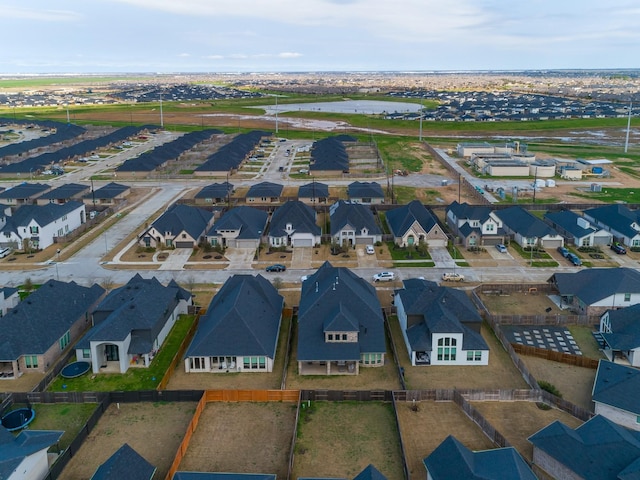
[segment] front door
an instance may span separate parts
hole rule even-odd
[[[109,361],[119,361],[119,349],[117,345],[110,344],[106,344],[108,345],[105,345],[105,352],[106,360]]]

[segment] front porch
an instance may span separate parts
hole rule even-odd
[[[298,373],[301,375],[359,375],[359,362],[355,361],[317,361],[315,362],[298,362]]]

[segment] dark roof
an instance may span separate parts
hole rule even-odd
[[[640,370],[627,366],[618,364],[600,359],[592,391],[592,401],[605,404],[636,415],[640,415],[640,404],[638,401],[638,395],[640,391]]]
[[[88,319],[87,312],[104,293],[104,289],[96,284],[90,287],[83,287],[73,282],[62,282],[51,279],[45,283],[0,319],[0,330],[2,334],[0,341],[0,360],[5,361],[15,360],[24,355],[30,355],[43,354],[63,336],[77,320],[86,314]]]
[[[4,298],[6,299],[10,297],[18,292],[18,288],[8,287],[5,286],[0,288],[0,293],[2,293]]]
[[[376,182],[361,182],[357,181],[350,184],[347,189],[347,194],[349,198],[384,198],[384,192],[381,186]]]
[[[582,238],[596,231],[596,227],[590,226],[589,222],[580,215],[570,210],[564,210],[557,212],[547,212],[544,217],[551,223],[563,229],[568,232],[576,238]],[[584,227],[577,222],[581,219],[589,225],[588,229]]]
[[[599,301],[618,293],[640,293],[640,272],[631,268],[622,267],[618,268],[595,268],[585,269],[572,273],[557,272],[551,277],[550,281],[555,284],[561,295],[572,295],[578,298],[587,305],[591,305]]]
[[[490,207],[478,205],[470,205],[466,203],[459,204],[456,200],[448,206],[447,211],[452,211],[456,218],[459,220],[467,219],[472,220],[478,220],[483,223],[485,221],[489,218],[492,211]]]
[[[5,232],[13,231],[18,232],[17,228],[21,226],[26,226],[33,220],[41,227],[45,226],[60,219],[63,216],[70,213],[79,208],[84,207],[83,203],[76,201],[70,201],[63,204],[49,203],[42,205],[24,205],[18,208],[12,216],[7,217],[7,223],[0,231]]]
[[[50,121],[44,122],[29,120],[21,122],[19,119],[14,119],[11,123],[25,123],[36,124],[42,127],[50,129],[55,128],[55,133],[51,133],[45,136],[6,145],[0,148],[0,157],[19,155],[35,150],[42,147],[47,147],[69,140],[73,139],[86,132],[85,128],[80,126],[58,122]]]
[[[376,235],[382,233],[376,222],[375,218],[369,206],[356,203],[346,202],[341,200],[332,207],[331,218],[331,235],[335,235],[342,230],[345,226],[349,225],[355,229],[358,233],[365,228],[372,234]]]
[[[410,326],[406,333],[410,344],[414,350],[431,351],[432,347],[431,337],[433,333],[463,333],[463,350],[489,350],[488,346],[480,334],[470,328],[465,324],[482,324],[482,319],[473,303],[464,291],[448,287],[439,286],[435,282],[419,279],[410,279],[403,282],[404,288],[394,291],[400,298],[403,308],[407,315],[423,315],[423,322]]]
[[[206,314],[200,320],[197,331],[186,353],[185,357],[200,356],[265,356],[273,359],[275,357],[284,300],[270,282],[260,275],[234,275],[227,280],[208,306]]]
[[[78,195],[90,189],[91,188],[87,185],[78,184],[74,183],[65,184],[58,187],[45,193],[37,198],[42,199],[50,199],[54,200],[59,199],[68,199]]]
[[[329,196],[329,188],[327,184],[321,183],[316,181],[300,186],[298,190],[298,198],[325,198]]]
[[[384,353],[386,349],[383,318],[380,304],[374,287],[347,268],[333,266],[326,261],[320,268],[303,283],[298,316],[298,348],[297,357],[299,361],[359,360],[361,353]],[[359,342],[324,342],[324,331],[357,332]]]
[[[449,480],[453,479],[476,480],[536,480],[537,478],[528,465],[517,451],[512,447],[473,452],[450,434],[423,462],[432,480]]]
[[[178,471],[173,476],[172,480],[276,480],[276,474],[259,474],[237,473],[192,472]]]
[[[92,193],[90,193],[83,198],[86,198],[107,199],[113,198],[130,189],[129,186],[111,182],[96,190]]]
[[[152,479],[157,469],[145,459],[126,443],[125,443],[95,471],[90,480],[114,480],[118,479],[137,480],[148,480]]]
[[[23,430],[16,437],[4,427],[0,425],[0,479],[6,479],[10,478],[26,457],[48,448],[52,445],[58,442],[64,433],[63,431],[51,431]]]
[[[309,169],[312,171],[332,171],[349,172],[349,161],[347,152],[342,142],[336,137],[329,137],[324,139],[314,142],[311,151],[310,165]]]
[[[158,146],[152,150],[143,153],[137,157],[124,161],[116,170],[119,172],[136,171],[153,171],[168,161],[176,159],[185,152],[191,149],[198,144],[209,139],[213,136],[222,133],[222,131],[213,129],[208,129],[187,133],[172,141]]]
[[[638,211],[629,209],[627,206],[620,204],[612,204],[604,206],[593,208],[584,211],[584,215],[591,217],[601,224],[606,225],[612,229],[630,238],[635,237],[640,232],[632,227],[632,224],[640,224],[640,215]]]
[[[137,273],[127,284],[110,292],[93,311],[94,325],[78,343],[76,348],[89,348],[90,341],[123,341],[127,336],[132,335],[128,353],[133,354],[152,351],[153,347],[153,342],[164,327],[180,300],[187,300],[191,297],[190,293],[178,286],[175,282],[171,282],[165,287],[154,277],[150,279],[144,279]]]
[[[428,233],[437,223],[435,218],[419,200],[413,200],[408,204],[395,209],[390,210],[386,212],[386,219],[391,231],[395,237],[402,237],[412,226],[416,222]]]
[[[362,470],[359,474],[354,477],[354,480],[387,480],[387,478],[375,467],[371,464],[370,464]]]
[[[25,182],[0,192],[0,200],[5,199],[25,199],[37,197],[40,194],[47,191],[51,188],[50,185],[38,183],[29,183]]]
[[[240,230],[239,235],[235,238],[242,239],[259,239],[262,234],[265,230],[268,218],[268,212],[248,206],[239,206],[227,211],[219,220],[218,219],[207,233],[207,236],[217,236],[219,231],[226,230]]]
[[[496,211],[496,215],[502,220],[503,224],[524,237],[533,238],[541,238],[547,235],[559,235],[555,230],[543,221],[520,206],[514,206],[508,208]]]
[[[609,322],[611,328],[611,332],[600,332],[608,345],[613,349],[627,351],[640,347],[640,321],[637,320],[640,316],[640,304],[638,304],[622,308],[608,311]]]
[[[196,194],[194,198],[200,199],[201,198],[225,198],[233,192],[234,186],[228,182],[224,182],[222,183],[215,183],[204,187]]]
[[[280,237],[287,234],[286,225],[291,224],[295,233],[310,233],[317,236],[321,234],[321,229],[316,223],[316,213],[314,209],[299,201],[290,200],[286,202],[274,211],[270,224],[269,235],[273,237]]]
[[[204,233],[213,217],[213,213],[202,208],[176,203],[171,206],[150,226],[162,234],[169,232],[173,235],[177,235],[181,232],[187,232],[191,237],[197,241]]]
[[[252,185],[246,194],[246,198],[271,197],[279,197],[284,189],[283,185],[278,184],[266,181]]]
[[[574,430],[573,430],[557,420],[528,438],[531,443],[581,478],[585,480],[614,480],[640,478],[640,432],[630,430],[618,425],[601,415],[597,415]]]
[[[195,171],[227,171],[238,168],[242,162],[253,150],[261,141],[265,137],[271,136],[271,133],[257,130],[237,135],[233,140],[208,157],[204,163],[196,168]]]

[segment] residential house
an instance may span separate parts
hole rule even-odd
[[[268,214],[266,211],[251,207],[245,206],[238,206],[228,211],[218,219],[207,233],[207,242],[212,245],[220,245],[224,247],[241,248],[251,248],[255,249],[259,247],[262,236],[266,231],[268,219]]]
[[[640,404],[638,400],[638,392],[640,392],[640,370],[626,365],[619,364],[600,359],[592,391],[592,399],[595,405],[594,414],[601,415],[618,424],[630,429],[640,431]]]
[[[146,247],[193,248],[199,245],[205,238],[205,234],[212,225],[214,220],[214,214],[206,209],[181,204],[173,204],[139,236],[139,245]]]
[[[324,176],[332,175],[334,176],[349,172],[349,157],[343,142],[356,140],[345,136],[338,136],[336,137],[330,137],[314,142],[311,149],[310,155],[311,155],[309,168],[312,173]]]
[[[594,334],[599,341],[601,349],[608,359],[613,362],[618,361],[627,362],[634,367],[640,367],[640,303],[623,308],[606,310],[601,316],[599,326],[599,332]]]
[[[479,451],[471,451],[452,435],[449,435],[428,457],[424,458],[423,463],[427,472],[427,480],[449,480],[454,479],[477,480],[536,480],[537,478],[529,466],[515,448],[510,447]]]
[[[130,367],[148,367],[165,340],[179,316],[188,312],[188,306],[192,304],[192,295],[172,280],[165,287],[154,277],[150,279],[144,279],[137,273],[127,284],[111,291],[92,312],[92,327],[76,345],[76,359],[91,362],[93,373],[106,372],[126,373]]]
[[[423,243],[433,247],[446,247],[448,240],[446,235],[440,227],[434,215],[418,200],[413,200],[408,204],[386,212],[386,217],[387,223],[394,237],[395,244],[403,247],[415,245]]]
[[[11,216],[5,217],[6,223],[0,229],[0,245],[4,247],[11,247],[17,250],[23,250],[32,249],[41,250],[45,249],[54,243],[56,238],[65,236],[77,229],[86,222],[85,204],[77,201],[70,201],[63,204],[49,203],[45,205],[24,205],[16,210]]]
[[[245,197],[247,203],[279,203],[283,189],[283,185],[265,181],[260,183],[255,184],[250,187]]]
[[[408,279],[403,282],[403,288],[394,291],[394,304],[397,310],[397,316],[412,366],[441,365],[488,365],[489,357],[489,348],[481,334],[482,319],[473,303],[464,291],[448,287],[440,286],[437,283],[421,279]]]
[[[321,229],[316,223],[316,211],[312,208],[299,201],[288,201],[276,209],[272,215],[269,230],[269,244],[274,247],[288,246],[295,247],[312,247],[321,243]]]
[[[370,464],[362,470],[359,474],[355,476],[353,480],[387,480],[387,477],[379,471],[376,467]],[[345,480],[343,479],[337,479],[330,477],[298,477],[298,480]]]
[[[601,315],[608,309],[617,309],[634,305],[640,303],[640,272],[634,269],[624,267],[622,268],[598,268],[586,269],[573,273],[566,273],[562,272],[556,273],[548,280],[557,290],[561,298],[561,308],[569,308],[579,314],[590,315]]]
[[[606,231],[611,233],[615,240],[630,247],[640,247],[640,216],[637,210],[631,210],[626,205],[620,204],[612,204],[585,210],[583,214],[586,219],[598,227]]]
[[[207,472],[183,471],[177,471],[172,478],[172,480],[276,480],[277,475],[273,474],[253,474],[249,473]]]
[[[502,221],[490,207],[485,206],[471,205],[455,201],[446,208],[446,223],[450,228],[454,237],[460,240],[463,246],[467,248],[488,245],[493,245],[505,243],[505,230],[504,232]]]
[[[12,187],[8,188],[0,193],[0,203],[12,206],[17,206],[33,204],[39,196],[51,189],[50,185],[38,183],[29,183],[25,182]]]
[[[329,188],[327,184],[314,181],[313,182],[300,186],[298,190],[298,200],[308,204],[326,204],[329,197]]]
[[[333,266],[326,261],[316,272],[303,282],[298,317],[298,346],[297,350],[298,372],[302,375],[358,375],[360,367],[376,367],[384,365],[386,349],[383,317],[381,307],[374,287],[365,280],[346,268]]]
[[[72,183],[60,185],[60,186],[43,194],[36,199],[36,204],[40,205],[44,205],[48,203],[53,203],[62,204],[73,200],[82,201],[82,199],[91,188],[87,185]]]
[[[229,278],[212,300],[205,315],[201,318],[195,335],[185,355],[185,369],[186,373],[195,372],[222,373],[235,372],[269,372],[273,370],[280,329],[284,299],[267,279],[258,274],[257,276],[247,275],[235,275]]]
[[[221,183],[214,183],[203,187],[194,197],[196,205],[205,205],[227,203],[231,194],[234,192],[234,186],[228,182],[223,182]]]
[[[0,317],[6,315],[8,311],[15,307],[20,302],[20,297],[17,289],[10,287],[0,287]]]
[[[0,480],[43,480],[49,476],[48,448],[57,443],[65,432],[57,431],[23,430],[16,436],[0,425]]]
[[[103,463],[98,468],[89,480],[112,480],[116,479],[139,480],[152,480],[156,472],[156,467],[151,464],[126,443],[125,443],[110,457]]]
[[[358,244],[362,245],[371,244],[382,241],[382,232],[378,225],[371,209],[366,205],[344,201],[340,200],[330,208],[330,225],[332,242],[341,245],[354,246]]]
[[[131,193],[131,187],[113,182],[111,182],[91,192],[83,197],[83,200],[86,205],[113,205],[121,201],[125,200],[127,196]]]
[[[542,469],[553,478],[566,479],[601,480],[615,480],[640,478],[640,432],[630,430],[618,425],[601,415],[597,415],[573,430],[557,420],[528,438],[533,445],[533,464]]]
[[[363,204],[380,204],[384,203],[385,197],[382,187],[376,182],[361,182],[357,181],[348,185],[347,194],[350,201]]]
[[[557,231],[564,236],[566,243],[572,244],[578,247],[588,247],[606,245],[611,244],[613,237],[611,233],[602,229],[596,228],[584,217],[570,210],[564,210],[557,212],[548,212],[544,215],[544,219]]]
[[[560,234],[546,223],[523,208],[519,206],[514,206],[504,209],[499,210],[495,213],[502,221],[505,232],[510,235],[515,242],[523,248],[538,247],[555,249],[560,246],[564,246],[564,239]]]
[[[46,373],[50,368],[90,326],[90,312],[105,293],[103,288],[95,284],[90,287],[83,287],[73,282],[63,282],[51,279],[37,289],[0,319],[0,329],[2,336],[0,343],[0,373],[5,378],[18,378],[25,372]]]

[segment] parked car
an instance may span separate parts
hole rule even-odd
[[[625,247],[621,244],[617,242],[613,242],[610,248],[617,254],[625,254],[627,253]]]
[[[568,249],[562,246],[558,246],[557,249],[557,251],[563,256],[561,257],[567,258],[570,252],[569,253]]]
[[[8,247],[4,247],[6,248],[0,248],[0,258],[4,258],[10,254],[11,253],[11,249]]]
[[[444,272],[442,276],[443,281],[463,282],[465,278],[463,274],[452,272]]]
[[[565,257],[575,266],[580,266],[583,264],[582,263],[579,257],[572,253],[567,253],[569,254]]]
[[[498,244],[495,246],[497,250],[501,253],[507,253],[507,249],[505,245],[503,244]]]
[[[303,283],[311,276],[309,275],[305,275],[301,276],[301,282]]]
[[[266,268],[267,273],[268,272],[282,272],[286,270],[286,266],[281,264],[276,264],[268,266]]]
[[[395,276],[394,272],[382,272],[375,274],[373,277],[373,281],[376,282],[387,281],[391,281],[395,280]]]
[[[371,255],[375,254],[375,250],[373,245],[367,245],[366,248],[366,253],[370,255]]]

